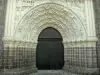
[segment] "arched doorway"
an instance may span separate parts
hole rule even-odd
[[[52,70],[57,69],[62,69],[64,65],[64,47],[62,41],[62,37],[59,32],[55,29],[51,27],[47,27],[49,28],[44,29],[40,34],[38,38],[38,42],[36,52],[36,65],[38,69],[45,69],[47,70],[50,69],[48,70],[52,69],[50,70],[54,69]]]

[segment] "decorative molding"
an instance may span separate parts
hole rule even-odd
[[[10,47],[8,46],[13,47],[23,47],[26,48],[24,47],[29,48],[36,48],[36,44],[38,43],[35,43],[27,41],[16,40],[12,40],[11,39],[7,40],[4,40],[4,46],[6,47]]]
[[[15,29],[16,27],[17,26],[19,22],[28,11],[43,4],[50,3],[56,3],[61,5],[65,5],[64,6],[69,8],[75,12],[78,16],[82,16],[80,17],[82,21],[84,21],[83,23],[85,24],[85,16],[84,11],[85,13],[84,6],[85,8],[84,4],[84,0],[59,0],[61,1],[55,0],[24,0],[25,1],[26,5],[29,5],[27,6],[23,5],[23,3],[24,5],[23,0],[18,0],[17,0],[16,5],[16,13],[15,17],[16,15],[15,20]],[[35,4],[31,5],[31,2]],[[30,6],[29,4],[30,2]]]
[[[38,36],[43,29],[47,27],[52,27],[58,30],[61,34],[63,38],[63,41],[66,41],[70,39],[76,39],[80,38],[83,39],[83,37],[86,38],[86,32],[87,32],[82,21],[80,19],[72,10],[66,7],[65,7],[62,5],[55,3],[47,3],[43,4],[42,4],[38,6],[37,6],[29,11],[28,13],[24,15],[24,16],[21,20],[16,28],[14,35],[14,38],[17,39],[17,38],[23,40],[28,40],[35,41],[36,43]]]

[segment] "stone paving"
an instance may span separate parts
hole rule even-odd
[[[31,75],[82,75],[80,74],[76,74],[65,72],[61,70],[55,70],[57,71],[53,70],[40,70],[36,73],[30,74]]]

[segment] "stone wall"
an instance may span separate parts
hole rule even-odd
[[[33,53],[34,55],[33,50],[33,48],[29,48],[19,47],[6,47],[4,51],[4,56],[3,61],[4,59],[3,65],[4,63],[4,69],[15,69],[13,68],[17,69],[15,68],[20,69],[25,68],[32,67],[34,63],[32,62],[34,62],[34,58]]]
[[[26,75],[37,71],[36,66],[36,44],[31,42],[17,41],[8,40],[4,42],[5,44],[4,48],[3,63],[2,67],[3,69],[3,74],[8,75],[13,75],[11,74],[19,75],[23,75],[27,74]],[[75,47],[66,47],[64,50],[64,57],[65,63],[63,69],[64,70],[68,72],[78,73],[85,74],[94,74],[98,73],[97,62],[96,47],[85,47],[77,46]],[[80,42],[79,42],[80,44],[82,43]]]
[[[6,0],[0,0],[0,68],[1,68],[1,63],[2,65],[1,61],[2,63],[2,56],[3,52],[2,54],[3,50],[3,43],[2,39],[4,34],[5,20],[6,7]],[[1,70],[1,69],[0,69],[0,70]]]
[[[33,26],[33,21],[38,22],[39,20],[41,21],[40,15],[36,21],[33,18],[32,14],[35,11],[31,9],[32,13],[30,11],[28,14],[24,15],[25,16],[19,24],[18,27],[19,25],[18,31],[18,35],[14,34],[15,35],[17,36],[13,37],[11,36],[13,36],[13,32],[17,31],[12,28],[15,27],[14,24],[14,19],[13,19],[16,14],[14,13],[12,13],[12,11],[14,12],[20,13],[23,11],[22,9],[24,8],[22,6],[21,9],[18,7],[16,9],[19,10],[17,9],[22,10],[22,11],[17,11],[15,11],[15,6],[16,2],[17,1],[11,0],[11,3],[9,0],[8,8],[8,12],[10,12],[11,13],[7,13],[6,31],[6,33],[4,39],[7,38],[8,36],[8,40],[6,41],[4,40],[4,53],[2,63],[3,61],[1,68],[4,75],[14,75],[12,74],[19,75],[26,75],[32,72],[36,71],[36,60],[34,60],[36,57],[36,44],[30,42],[26,42],[27,37],[29,41],[30,37],[31,37],[32,37],[32,41],[37,42],[37,40],[36,40],[38,37],[37,33],[41,32],[43,28],[50,26],[52,25],[44,26],[43,26],[45,23],[42,25],[42,21],[38,26],[36,22],[36,25],[31,32],[29,27],[31,27],[32,28]],[[97,56],[98,58],[98,62],[100,62],[99,57],[100,57],[99,54],[100,53],[99,48],[99,44],[97,44],[97,50],[96,52],[96,47],[90,46],[91,47],[84,46],[86,47],[79,46],[75,47],[66,47],[65,50],[65,65],[63,69],[66,71],[68,71],[78,73],[88,74],[95,73],[94,75],[99,72],[97,68],[99,64],[97,66]],[[62,27],[65,25],[67,25],[62,22],[64,22],[65,19],[65,23],[66,23],[66,18],[59,18],[56,16],[57,14],[62,17],[66,17],[67,16],[63,13],[59,13],[65,11],[67,15],[68,10],[64,8],[61,12],[61,10],[54,10],[54,11],[58,13],[56,14],[55,15],[58,20],[59,21],[53,20],[56,24],[54,24],[54,25],[58,25],[58,26],[54,28],[57,28],[61,32],[64,40],[63,42],[66,42],[66,37],[67,39],[65,32],[68,33],[66,30],[68,30],[70,31],[70,28],[66,29],[66,28],[70,26],[64,27]],[[92,10],[86,7],[92,7],[92,3],[89,4],[91,5],[87,5],[88,0],[85,4],[83,9],[86,8],[87,13],[86,13],[87,15],[84,14],[84,18],[87,17],[87,22],[89,22],[89,27],[87,24],[88,29],[90,29],[90,30],[87,30],[87,33],[90,35],[89,32],[91,30],[93,32],[93,36],[92,36],[88,36],[88,40],[87,38],[87,34],[85,39],[83,38],[85,37],[81,36],[81,40],[85,41],[86,40],[96,41],[95,38],[96,38],[94,35],[95,34],[94,29],[94,24],[92,24],[91,19],[91,14],[93,18],[93,13],[89,14],[88,13],[92,12]],[[47,8],[47,6],[52,8],[53,9],[57,6],[57,8],[59,4],[53,3],[53,5],[51,1],[51,4],[47,3],[45,7]],[[74,21],[78,23],[73,23],[74,26],[78,24],[80,25],[76,27],[76,31],[78,28],[80,29],[84,29],[84,28],[85,23],[84,25],[82,24],[82,27],[78,27],[81,26],[81,25],[80,22]],[[22,39],[25,38],[25,41],[16,41],[17,39],[16,37],[20,34],[20,38],[22,38]],[[97,30],[97,35],[99,35],[99,25],[100,24],[96,24]],[[30,34],[31,36],[29,37],[26,33],[29,31],[27,31],[28,29],[31,33]],[[71,17],[72,19],[70,20],[76,20],[72,13]],[[96,23],[100,22],[99,21],[99,16],[98,18],[96,17]],[[80,32],[80,34],[74,36],[78,36],[82,35],[81,33],[82,30],[76,32]],[[25,36],[22,36],[21,32],[24,32]],[[84,24],[85,19],[81,19]],[[29,26],[31,25],[27,23],[28,22],[30,22],[32,25],[32,26]],[[53,26],[53,23],[51,19],[50,23],[51,23]],[[62,21],[61,25],[58,24],[61,21]],[[46,13],[47,13],[44,9],[42,10]],[[20,20],[17,16],[16,19]],[[49,21],[46,18],[45,21],[46,19],[48,23]],[[97,15],[96,16],[98,16],[98,13],[96,11]],[[52,15],[48,15],[50,16],[53,18]],[[9,41],[10,37],[12,39]],[[27,20],[28,21],[26,23],[25,21]],[[62,26],[62,23],[65,24]],[[26,30],[23,28],[26,27]],[[97,7],[97,5],[93,4]],[[72,26],[70,24],[70,23],[68,25]],[[75,33],[74,31],[71,31],[72,32]],[[35,31],[36,33],[35,35],[34,33]],[[82,13],[83,14],[83,11],[81,11]],[[82,33],[84,33],[84,30],[83,31]],[[11,40],[16,39],[13,41]],[[44,6],[44,5],[45,4],[41,5]],[[13,9],[10,8],[13,7]],[[25,7],[24,11],[26,9]],[[41,14],[43,14],[42,11]],[[89,17],[87,16],[88,14],[89,16]],[[48,16],[46,17],[50,18]],[[59,3],[58,0],[57,2]],[[75,9],[74,7],[73,10]],[[4,30],[3,27],[2,29]],[[93,38],[92,40],[90,39]],[[3,1],[5,0],[1,0]],[[98,1],[97,3],[99,3]],[[18,5],[20,5],[19,3]],[[77,5],[79,5],[78,3]],[[40,5],[39,7],[41,7]],[[42,8],[44,8],[43,6]],[[95,9],[97,9],[96,7]],[[35,13],[37,14],[39,13]],[[35,15],[37,16],[39,15]],[[78,21],[80,21],[79,19]],[[40,24],[40,28],[39,26]],[[64,29],[65,31],[63,31]],[[69,38],[71,38],[70,36]],[[65,45],[67,46],[67,44]],[[98,52],[98,56],[97,54]],[[20,4],[20,1],[19,2]],[[83,7],[83,4],[82,5]],[[56,6],[53,6],[54,5]],[[37,10],[38,12],[38,9]],[[31,19],[30,17],[31,16]],[[27,18],[28,17],[30,18]],[[23,26],[20,26],[21,25]],[[21,28],[23,29],[20,29]],[[32,33],[32,36],[31,34]],[[34,37],[33,35],[34,34]],[[98,37],[99,39],[99,36]]]
[[[3,56],[2,67],[1,66],[2,72],[0,74],[1,75],[1,74],[6,75],[13,75],[11,74],[20,75],[25,75],[26,73],[26,75],[34,72],[37,71],[36,66],[36,59],[35,61],[36,56],[34,55],[36,55],[34,51],[35,51],[34,48],[35,50],[34,45],[34,43],[28,42],[18,41],[14,41],[10,40],[10,41],[3,42],[5,43],[4,48]]]
[[[94,47],[69,47],[70,48],[66,48],[65,52],[66,54],[66,58],[65,62],[66,60],[65,66],[66,64],[65,69],[66,71],[71,72],[85,74],[90,74],[94,73],[94,74],[98,73],[97,65],[97,61],[96,48]]]
[[[98,59],[98,68],[100,68],[100,0],[94,0],[94,5],[95,15],[95,19],[96,23],[95,21],[96,25],[96,34],[98,38],[97,47],[97,53],[98,57],[97,55]]]

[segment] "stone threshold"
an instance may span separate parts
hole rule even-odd
[[[62,70],[38,70],[38,72],[30,74],[31,75],[82,75],[80,74],[75,74],[70,72],[66,72]]]
[[[18,69],[6,70],[4,72],[0,72],[0,75],[28,75],[34,72],[36,72],[36,69],[32,68],[34,69],[23,69],[25,70],[21,69]]]

